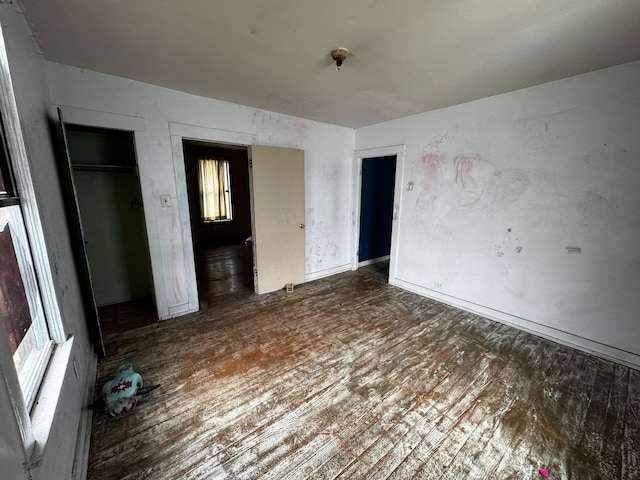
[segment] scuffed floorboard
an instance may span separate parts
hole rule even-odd
[[[115,418],[94,414],[89,472],[90,479],[309,479],[538,479],[540,467],[548,469],[552,479],[640,479],[640,373],[387,285],[378,265],[297,286],[294,293],[219,297],[205,311],[105,338],[110,356],[100,362],[97,385],[102,385],[122,362],[132,362],[148,383],[161,383],[162,387],[145,397],[134,410]]]

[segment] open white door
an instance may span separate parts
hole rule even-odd
[[[77,195],[74,182],[66,132],[63,118],[62,110],[58,108],[59,151],[58,158],[58,169],[66,212],[74,257],[76,264],[84,309],[92,342],[98,356],[105,357],[106,353],[92,284],[86,248],[86,241],[81,221]]]
[[[256,292],[264,293],[284,288],[288,283],[299,284],[305,282],[305,244],[304,225],[305,221],[304,182],[304,152],[300,150],[274,147],[252,146],[249,151],[252,210],[252,223],[254,251],[254,283]]]

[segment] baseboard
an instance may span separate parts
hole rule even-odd
[[[346,264],[334,267],[307,274],[306,273],[305,280],[310,281],[330,276],[335,274],[342,273],[349,271],[351,271],[351,263]]]
[[[93,354],[90,359],[86,374],[84,396],[82,405],[83,405],[78,431],[72,475],[72,480],[86,480],[88,471],[91,434],[93,411],[87,407],[92,403],[93,404],[97,369],[97,355]]]
[[[358,267],[361,267],[381,262],[385,261],[390,260],[390,255],[385,255],[387,256],[384,256],[364,261],[358,263]]]
[[[527,332],[576,349],[635,369],[640,370],[640,355],[620,349],[552,327],[502,312],[468,301],[447,295],[439,291],[423,287],[395,277],[389,280],[390,284],[437,301],[519,329]]]

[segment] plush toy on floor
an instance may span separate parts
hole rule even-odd
[[[139,397],[159,387],[159,384],[143,387],[143,381],[142,376],[138,373],[133,371],[133,366],[129,363],[120,365],[116,377],[106,382],[102,389],[102,397],[94,402],[89,408],[93,410],[101,406],[104,407],[105,412],[112,416],[115,416],[125,411],[133,409],[136,405]]]

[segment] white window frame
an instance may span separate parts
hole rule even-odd
[[[20,274],[29,309],[31,324],[26,334],[21,341],[13,357],[27,410],[30,411],[32,407],[54,346],[49,334],[36,275],[33,266],[32,254],[22,218],[20,204],[8,206],[0,206],[0,228],[8,224],[11,234],[15,254]]]
[[[222,162],[226,165],[224,182],[227,188],[225,189],[224,194],[227,204],[228,213],[226,218],[208,219],[203,218],[204,214],[202,204],[202,198],[200,198],[200,222],[206,224],[210,224],[229,223],[234,221],[234,212],[231,176],[231,162],[226,158],[217,158],[203,157],[197,159],[198,179],[199,195],[202,196],[203,185],[201,183],[200,166],[200,162],[205,161],[213,161]]]
[[[25,143],[22,133],[10,72],[4,36],[0,27],[0,110],[4,127],[9,162],[11,166],[17,194],[20,200],[20,207],[33,263],[33,268],[39,288],[51,345],[46,356],[40,358],[34,363],[31,379],[27,381],[35,393],[38,389],[53,352],[54,345],[64,343],[67,337],[60,312],[42,226]],[[27,458],[31,457],[35,444],[28,404],[25,400],[9,348],[7,336],[5,332],[0,339],[0,372],[11,393],[17,420],[19,424]]]

